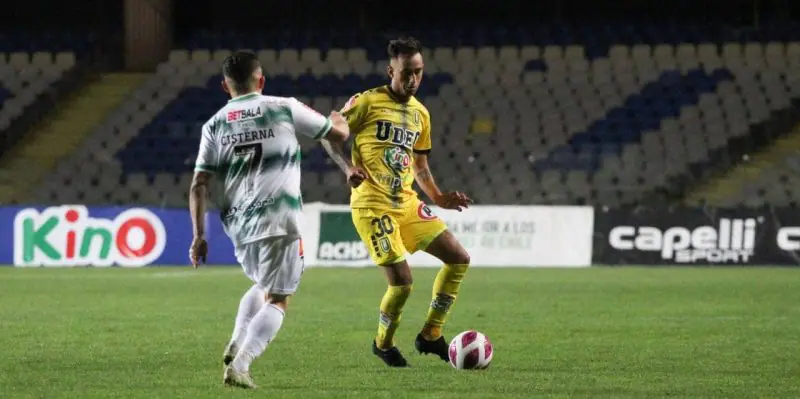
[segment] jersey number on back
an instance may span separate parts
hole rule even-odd
[[[254,144],[250,144],[235,146],[233,151],[234,157],[234,163],[242,162],[242,169],[245,169],[247,174],[244,180],[245,184],[245,190],[247,194],[251,194],[254,189],[254,179],[257,171],[257,167],[260,166],[262,158],[262,147],[261,143],[256,143]]]

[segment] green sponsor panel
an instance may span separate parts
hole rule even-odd
[[[320,214],[320,229],[317,259],[327,261],[336,261],[345,264],[352,262],[362,263],[369,260],[369,254],[364,244],[361,240],[353,224],[350,211],[322,211]]]

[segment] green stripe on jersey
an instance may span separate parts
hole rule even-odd
[[[332,127],[332,123],[330,119],[326,119],[326,121],[324,125],[320,131],[313,138],[318,140],[324,137],[328,134]]]
[[[293,117],[290,108],[286,106],[282,106],[278,108],[268,108],[264,110],[264,114],[257,121],[261,128],[267,127],[267,126],[280,123],[293,123]]]
[[[263,171],[265,171],[276,168],[285,168],[290,166],[299,165],[301,158],[301,152],[299,149],[294,152],[289,152],[281,154],[274,154],[267,156],[262,160],[261,169]]]
[[[208,164],[196,164],[195,167],[195,171],[200,171],[213,173],[216,172],[217,168],[216,166]]]
[[[276,154],[269,154],[263,157],[260,163],[260,172],[268,171],[273,169],[282,168],[299,165],[301,158],[301,152],[299,148],[295,151]],[[249,172],[246,167],[250,164],[247,159],[243,157],[237,157],[230,163],[222,163],[217,169],[221,175],[225,175],[231,179],[235,178],[240,174]]]

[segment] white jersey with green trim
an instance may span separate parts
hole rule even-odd
[[[330,120],[294,98],[276,97],[252,93],[232,99],[203,125],[200,146],[194,170],[214,173],[224,189],[214,199],[220,209],[220,216],[226,232],[235,245],[250,243],[267,237],[286,235],[300,235],[302,204],[300,187],[301,171],[300,164],[301,152],[297,134],[319,139],[325,136],[331,128]]]

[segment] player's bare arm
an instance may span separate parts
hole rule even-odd
[[[323,147],[335,164],[345,173],[348,183],[352,187],[358,187],[367,177],[366,172],[360,167],[352,165],[352,164],[344,152],[343,142],[336,142],[324,139],[320,141]]]
[[[415,180],[425,193],[436,205],[446,209],[454,209],[460,211],[464,208],[466,208],[473,202],[466,194],[457,191],[443,193],[436,183],[429,166],[427,153],[416,153],[413,165]]]
[[[325,137],[327,141],[342,143],[346,142],[349,137],[350,133],[350,129],[347,121],[341,113],[337,111],[331,111],[329,118],[331,121],[331,129]]]
[[[349,127],[347,121],[339,112],[333,111],[330,117],[332,124],[331,132],[321,141],[322,146],[337,166],[345,173],[349,185],[353,187],[358,187],[367,177],[366,172],[361,168],[353,165],[344,152],[344,144],[349,136]],[[346,132],[346,134],[338,134],[337,132]]]
[[[189,200],[190,213],[193,227],[193,238],[189,254],[192,264],[195,268],[199,266],[200,261],[205,262],[208,249],[205,239],[205,223],[206,201],[209,183],[212,175],[207,172],[199,171],[195,173],[190,187]]]

